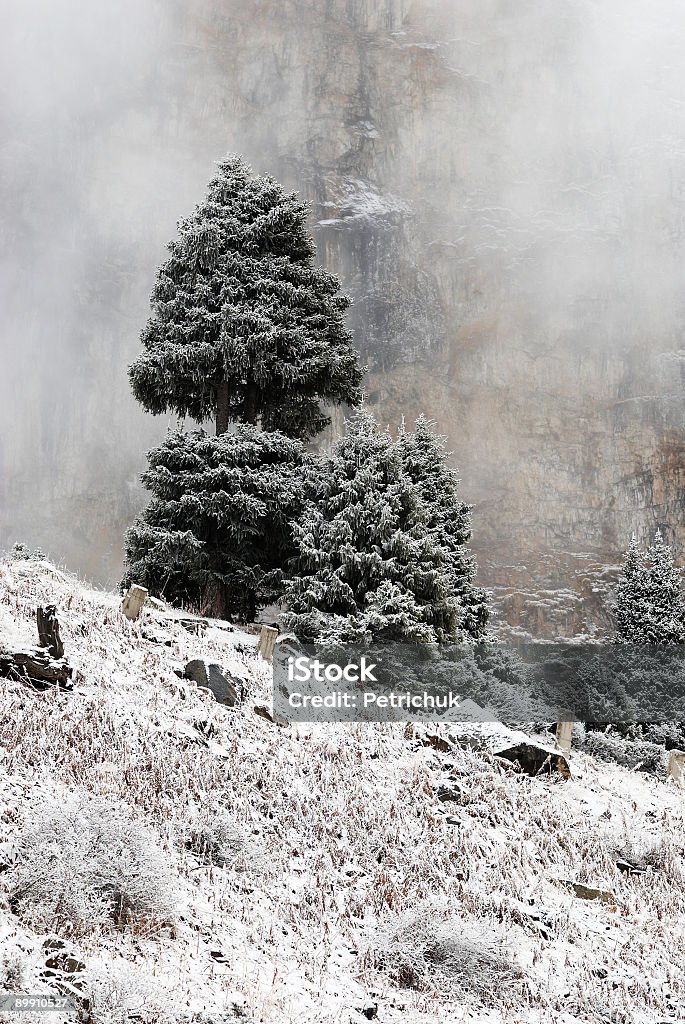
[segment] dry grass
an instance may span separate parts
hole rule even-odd
[[[143,829],[171,873],[179,906],[176,938],[138,947],[131,928],[113,943],[111,911],[94,917],[79,938],[83,958],[124,957],[139,965],[155,965],[179,1007],[202,991],[219,1004],[235,998],[254,1019],[276,1024],[347,1024],[355,986],[384,1000],[386,1020],[394,1021],[392,1001],[400,1001],[404,1022],[447,1019],[454,1000],[473,1006],[496,1004],[502,1020],[562,1020],[565,1013],[600,1022],[600,1006],[630,1004],[635,1019],[649,1021],[682,1003],[684,941],[678,923],[685,915],[679,802],[659,780],[642,778],[645,795],[667,815],[663,821],[631,799],[629,773],[584,759],[597,807],[583,804],[582,786],[575,781],[566,787],[514,775],[476,754],[455,748],[446,753],[414,746],[399,724],[276,728],[252,714],[252,705],[269,699],[268,670],[246,654],[252,689],[243,708],[228,711],[174,675],[170,661],[197,654],[200,642],[178,629],[169,648],[149,643],[116,610],[115,601],[85,596],[77,582],[32,569],[20,577],[13,566],[0,567],[0,602],[22,623],[31,621],[37,602],[56,601],[67,653],[78,670],[74,694],[36,694],[0,679],[0,764],[10,783],[0,827],[0,842],[22,850],[20,810],[71,791],[116,808]],[[624,838],[627,826],[615,808],[623,807],[632,830],[650,831],[665,850],[647,885],[616,870],[610,841]],[[616,907],[580,902],[553,880],[571,878],[612,890]],[[445,806],[436,799],[436,789],[450,779],[459,781],[459,799]],[[220,660],[226,653],[219,638],[202,642],[202,653]],[[431,908],[411,929],[402,917],[408,908]],[[37,930],[48,925],[16,905],[23,920]],[[225,949],[231,972],[218,966],[210,950]],[[13,872],[3,873],[0,884],[10,898]],[[165,895],[152,918],[162,923]],[[602,813],[603,802],[615,809],[611,822]],[[505,927],[511,935],[509,949],[499,941]]]

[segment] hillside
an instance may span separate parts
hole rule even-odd
[[[420,1024],[468,1021],[492,1024],[677,1021],[685,1019],[685,899],[683,790],[673,783],[573,753],[570,781],[521,775],[483,751],[436,740],[443,728],[394,725],[278,726],[254,711],[270,702],[270,669],[256,654],[255,637],[218,622],[199,637],[152,608],[135,625],[122,618],[117,595],[93,592],[46,562],[10,561],[0,564],[0,646],[34,644],[36,605],[55,603],[74,680],[72,692],[34,691],[19,682],[0,678],[0,989],[33,993],[62,990],[81,1001],[81,1018],[99,1024],[129,1020],[223,1024],[232,1020],[269,1024]],[[173,671],[192,657],[214,658],[246,681],[243,702],[230,710]],[[645,868],[639,875],[617,868],[620,859]]]

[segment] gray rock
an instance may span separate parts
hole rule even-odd
[[[493,753],[496,757],[510,762],[519,764],[522,772],[533,777],[556,774],[564,779],[570,779],[570,770],[566,758],[559,752],[542,745],[532,742],[520,742],[510,746],[493,748]]]
[[[612,892],[587,885],[583,883],[577,882],[570,880],[559,879],[560,884],[573,891],[576,897],[585,900],[593,901],[597,900],[603,903],[611,904],[615,904],[616,900]]]
[[[229,673],[220,664],[204,659],[193,659],[186,664],[184,672],[185,677],[206,688],[212,693],[217,701],[229,707],[233,707],[241,702],[245,687],[245,680]]]

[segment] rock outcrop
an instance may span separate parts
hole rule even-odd
[[[145,318],[153,274],[177,218],[192,207],[217,161],[230,148],[307,194],[321,257],[354,295],[353,324],[359,349],[371,368],[367,399],[386,423],[424,411],[440,422],[461,470],[464,496],[475,503],[475,544],[483,582],[494,589],[500,614],[519,635],[574,635],[603,629],[601,599],[632,530],[645,538],[658,525],[682,557],[685,450],[682,391],[685,363],[680,335],[685,309],[680,240],[685,229],[685,165],[679,120],[684,88],[677,78],[677,35],[656,21],[649,48],[631,40],[631,73],[618,60],[630,18],[570,0],[558,18],[538,4],[521,11],[501,2],[451,5],[438,0],[264,0],[258,5],[208,0],[166,5],[161,21],[148,0],[134,7],[110,44],[97,19],[80,28],[79,45],[95,56],[79,76],[66,45],[54,70],[67,95],[24,90],[5,116],[10,168],[0,188],[17,270],[4,270],[3,331],[14,341],[11,371],[0,383],[0,413],[13,428],[0,430],[0,546],[23,534],[102,582],[119,577],[121,535],[144,496],[136,481],[146,447],[167,427],[133,409],[125,374]],[[49,337],[66,391],[30,367]],[[668,103],[645,97],[634,84],[652,73]],[[40,208],[28,231],[23,212]],[[21,376],[21,390],[6,385]]]

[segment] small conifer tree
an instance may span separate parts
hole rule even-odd
[[[634,534],[627,550],[613,600],[609,606],[614,618],[616,627],[613,639],[616,643],[640,645],[657,644],[685,644],[685,606],[681,586],[681,572],[675,565],[670,547],[664,543],[661,532],[657,531],[654,541],[644,557]]]
[[[458,596],[460,604],[460,628],[468,637],[477,638],[484,635],[490,614],[487,592],[475,584],[477,564],[467,547],[472,531],[472,508],[458,497],[459,475],[449,464],[449,453],[446,449],[446,438],[434,431],[433,424],[422,414],[416,421],[414,432],[407,431],[403,422],[400,428],[397,444],[398,451],[404,470],[418,490],[422,505],[427,515],[427,529],[450,572],[450,597]],[[451,602],[445,610],[446,616],[443,625],[448,635],[454,630]],[[443,613],[440,604],[436,603],[433,610],[434,624],[438,624]]]
[[[394,640],[423,643],[472,640],[484,635],[488,616],[484,593],[473,586],[474,563],[461,548],[469,533],[468,511],[456,494],[456,480],[442,461],[440,440],[422,423],[418,440],[402,434],[399,442],[380,430],[371,414],[363,410],[348,421],[345,435],[335,444],[309,477],[309,496],[303,516],[295,529],[296,552],[293,575],[286,585],[284,624],[302,640],[322,642],[360,642]],[[450,507],[460,525],[452,532],[447,522]],[[439,479],[444,491],[437,502],[433,488]]]

